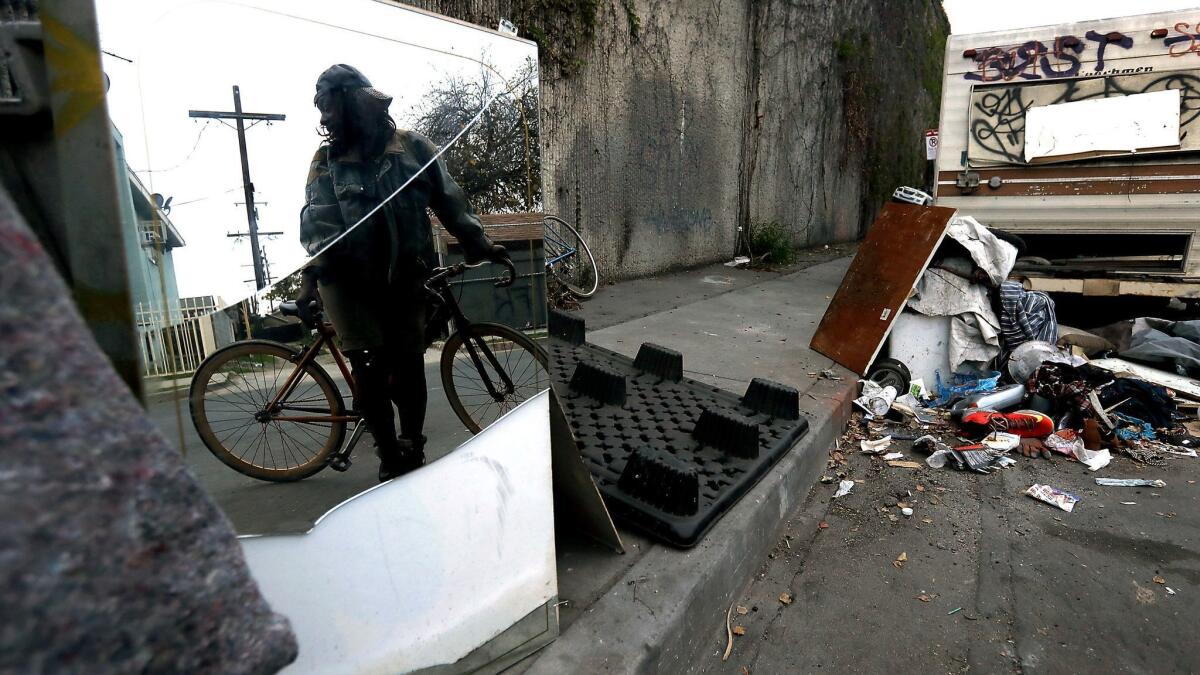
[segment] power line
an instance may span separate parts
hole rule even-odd
[[[178,169],[190,160],[198,147],[204,133],[213,120],[208,120],[201,128],[191,149],[187,155],[182,161],[171,167],[163,169],[142,169],[144,170],[132,169],[136,173],[163,173],[172,171]]]

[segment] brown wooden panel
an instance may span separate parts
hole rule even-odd
[[[479,216],[481,222],[489,237],[496,242],[505,242],[539,240],[543,239],[543,213],[518,213],[484,214]],[[435,216],[430,218],[437,235],[446,245],[457,244],[456,238],[444,229]]]
[[[955,209],[888,203],[868,232],[825,314],[809,346],[856,373],[865,374],[914,287],[941,241]]]

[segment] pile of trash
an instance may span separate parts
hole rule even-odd
[[[1140,319],[1089,332],[1058,325],[1052,298],[1008,279],[1017,257],[1016,247],[972,218],[955,216],[946,228],[946,239],[918,278],[886,344],[886,355],[861,383],[856,425],[843,440],[857,444],[864,453],[882,456],[890,467],[915,464],[891,450],[891,441],[906,438],[928,467],[987,473],[1017,463],[1015,457],[1038,458],[1065,457],[1097,472],[1121,453],[1143,464],[1162,465],[1174,457],[1195,458],[1200,438],[1200,384],[1189,377],[1200,373],[1200,321],[1174,322],[1157,319]],[[1070,511],[1074,497],[1045,484],[1031,486],[1028,495]]]

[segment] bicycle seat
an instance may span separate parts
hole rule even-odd
[[[283,302],[278,305],[280,313],[284,316],[294,316],[298,318],[299,314],[298,306],[295,302]]]

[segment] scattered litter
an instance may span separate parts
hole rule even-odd
[[[736,268],[750,265],[751,259],[747,256],[738,256],[723,264],[728,267]]]
[[[853,480],[842,480],[839,484],[839,489],[834,493],[834,498],[840,498],[850,493],[855,484]]]
[[[1002,453],[1008,452],[1015,449],[1020,445],[1021,437],[1015,434],[997,431],[991,433],[982,440],[981,444],[990,450]]]
[[[899,468],[918,469],[922,468],[922,464],[914,461],[896,460],[887,461],[888,466]]]
[[[748,614],[749,610],[747,607],[738,605],[735,610],[738,615],[744,615]]]
[[[887,414],[897,397],[897,391],[895,387],[890,386],[881,386],[872,380],[861,380],[862,388],[862,395],[853,402],[867,412],[881,417]]]
[[[994,464],[1002,468],[1004,468],[1017,464],[1016,460],[1010,457],[1005,456],[1001,456],[994,460]]]
[[[820,483],[827,484],[832,483],[835,479],[835,477],[827,475],[822,475],[819,479]]]
[[[885,460],[894,460],[901,459],[905,456],[900,452],[893,452],[884,455],[883,458]]]
[[[1107,448],[1099,451],[1093,451],[1085,449],[1081,449],[1077,455],[1077,459],[1092,471],[1096,471],[1106,466],[1111,462],[1112,458],[1110,451]]]
[[[727,632],[727,644],[722,657],[722,661],[726,661],[729,657],[731,653],[733,645],[733,635],[730,623],[732,614],[733,605],[731,604],[727,612],[725,627]]]
[[[830,525],[825,521],[823,520],[818,523],[818,528],[819,530],[828,529]]]
[[[1068,456],[1075,456],[1078,450],[1084,450],[1084,441],[1072,429],[1062,429],[1046,437],[1043,442],[1046,447],[1057,453]]]
[[[1154,583],[1161,584],[1165,584],[1165,579],[1160,575],[1155,575],[1152,580]]]
[[[843,378],[839,376],[831,369],[826,369],[821,371],[816,375],[820,379],[825,379],[835,381],[841,381]]]
[[[907,556],[906,552],[902,552],[892,563],[894,567],[898,569],[902,568],[907,560]]]
[[[879,454],[890,446],[892,440],[892,436],[886,436],[876,440],[869,440],[865,439],[860,442],[861,451],[865,454]]]
[[[920,522],[927,524],[931,524],[934,522],[932,518],[923,518]]]
[[[901,510],[902,514],[907,517],[911,517],[915,511],[910,507],[903,507]]]
[[[780,593],[778,600],[784,605],[789,605],[792,603],[793,599],[791,594],[787,592]]]
[[[1165,587],[1165,589],[1168,595],[1176,595],[1177,593],[1175,590],[1170,587]]]
[[[1166,484],[1164,481],[1157,479],[1109,478],[1098,478],[1095,479],[1095,483],[1101,486],[1124,487],[1144,487],[1165,488]]]
[[[1131,501],[1124,501],[1120,502],[1123,505],[1135,505],[1138,503]]]
[[[1033,484],[1026,492],[1027,495],[1068,512],[1072,512],[1075,504],[1079,501],[1079,497],[1059,489],[1047,485],[1037,484]]]
[[[948,616],[959,612],[964,608],[960,607],[959,607],[954,609],[947,613]]]
[[[732,633],[737,636],[742,636],[746,634],[746,630],[742,625],[737,625],[732,628]]]
[[[1164,445],[1160,445],[1158,449],[1165,453],[1177,456],[1193,458],[1200,456],[1194,448],[1182,448],[1172,447]]]
[[[925,594],[921,594],[915,597],[922,602],[928,603],[933,599],[929,595]]]

